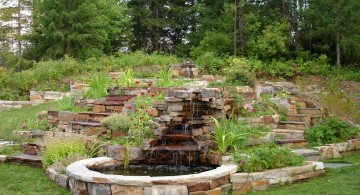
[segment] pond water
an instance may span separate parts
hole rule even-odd
[[[131,165],[126,169],[125,170],[123,166],[116,167],[115,169],[97,170],[95,171],[97,171],[104,174],[121,175],[132,176],[171,176],[184,175],[195,174],[215,169],[217,167],[211,166],[182,166],[160,165],[146,165],[142,164],[140,165]]]

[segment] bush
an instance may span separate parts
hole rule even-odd
[[[237,152],[235,156],[237,162],[239,166],[239,171],[252,172],[261,171],[265,170],[285,167],[292,166],[299,166],[304,164],[304,158],[295,154],[290,150],[286,148],[281,148],[273,143],[269,144],[263,145],[259,147],[249,149],[249,150],[242,154]]]
[[[244,58],[231,58],[230,61],[229,67],[225,68],[224,71],[225,75],[228,75],[226,76],[226,80],[225,82],[230,84],[237,85],[242,85],[253,86],[255,81],[255,74],[251,69],[251,68],[248,63],[248,60]]]
[[[216,56],[213,52],[204,52],[204,53],[198,56],[197,57],[195,61],[196,64],[199,65],[201,72],[208,74],[220,74],[221,69],[223,69],[226,65],[226,60],[227,59]]]
[[[305,133],[305,138],[309,141],[309,145],[312,146],[318,146],[333,143],[344,141],[346,140],[360,135],[360,130],[359,128],[351,127],[350,125],[343,121],[337,118],[325,118],[320,124],[316,125],[315,126],[308,129]]]
[[[131,122],[129,117],[123,114],[113,113],[115,114],[112,114],[108,117],[104,118],[101,122],[101,124],[105,126],[108,129],[112,131],[127,131],[129,130],[131,126]]]
[[[77,154],[81,156],[86,156],[87,152],[84,142],[86,142],[82,139],[76,138],[68,138],[66,139],[54,139],[49,142],[45,143],[45,149],[42,156],[43,158],[43,164],[45,167],[49,166],[53,164],[57,161],[60,161],[66,158],[71,155]]]

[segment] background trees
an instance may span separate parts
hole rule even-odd
[[[360,53],[360,10],[360,1],[354,0],[343,1],[339,0],[219,0],[215,1],[205,0],[151,0],[147,1],[135,0],[120,1],[116,0],[79,0],[75,1],[63,0],[0,0],[0,26],[0,45],[3,51],[12,51],[32,60],[38,60],[46,58],[58,59],[68,55],[81,59],[117,52],[119,47],[129,47],[132,51],[142,50],[148,53],[158,52],[159,53],[176,54],[177,56],[198,58],[209,54],[221,57],[235,55],[269,62],[275,60],[285,61],[300,58],[311,60],[325,53],[332,64],[358,66]]]
[[[126,42],[129,35],[130,21],[126,14],[126,10],[124,4],[114,0],[79,0],[75,1],[63,0],[44,0],[40,1],[34,1],[35,5],[32,33],[30,37],[33,46],[28,51],[27,55],[35,59],[46,58],[50,58],[54,59],[61,58],[65,55],[74,56],[72,57],[84,59],[95,56],[99,56],[105,53],[109,54],[119,46]]]

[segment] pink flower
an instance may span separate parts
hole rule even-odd
[[[145,95],[145,92],[142,92],[139,94],[144,95]]]
[[[254,110],[254,109],[251,103],[246,103],[244,106],[244,108],[250,111],[251,112],[255,111]]]

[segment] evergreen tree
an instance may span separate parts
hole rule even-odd
[[[54,59],[61,58],[66,55],[84,59],[93,56],[97,56],[115,51],[118,46],[126,46],[126,42],[129,36],[130,24],[130,20],[126,13],[126,4],[118,2],[117,0],[78,0],[74,1],[66,0],[40,0],[35,3],[33,31],[30,39],[34,46],[26,53],[36,59],[43,58],[52,58]]]

